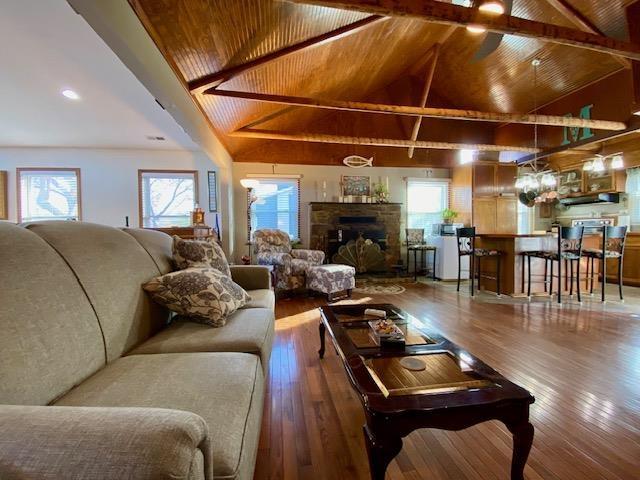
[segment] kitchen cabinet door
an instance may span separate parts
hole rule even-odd
[[[517,191],[515,184],[518,168],[516,165],[498,165],[496,168],[495,180],[496,190],[496,195],[516,195]]]
[[[473,193],[474,197],[491,197],[496,195],[495,180],[496,165],[492,164],[479,164],[481,163],[473,165]]]
[[[476,233],[480,234],[483,233],[496,233],[497,198],[475,198],[473,201],[473,222],[476,229]]]
[[[496,198],[496,228],[495,233],[506,234],[517,234],[517,199],[509,197]]]

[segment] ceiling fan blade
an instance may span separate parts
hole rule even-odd
[[[482,43],[474,55],[473,60],[475,62],[482,60],[492,53],[497,49],[501,42],[504,35],[496,33],[490,32]]]
[[[501,42],[504,34],[500,34],[491,32],[487,34],[485,39],[479,48],[476,52],[473,58],[475,62],[482,60],[492,53],[497,49]],[[513,7],[513,0],[504,0],[505,11],[504,15],[511,15]]]

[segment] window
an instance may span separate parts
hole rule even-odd
[[[300,187],[298,178],[272,177],[274,178],[256,178],[260,182],[253,192],[257,199],[251,207],[251,231],[254,232],[259,229],[269,228],[282,230],[288,233],[291,239],[299,239],[299,201]]]
[[[631,232],[640,232],[640,168],[634,168],[627,170],[627,181],[625,190],[628,195],[629,212],[630,216]]]
[[[140,223],[141,227],[157,228],[179,226],[189,226],[191,222],[191,212],[196,205],[198,196],[197,181],[197,171],[161,171],[139,170],[139,195]]]
[[[80,169],[73,169],[17,168],[17,178],[18,218],[19,222],[26,222],[44,220],[81,220]]]
[[[443,222],[442,211],[448,207],[448,191],[449,187],[448,182],[423,179],[409,179],[407,186],[407,228],[421,228],[425,229],[425,234],[430,234],[432,230],[431,224]]]

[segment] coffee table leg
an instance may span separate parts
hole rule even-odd
[[[386,437],[382,439],[375,438],[366,424],[363,428],[364,434],[370,469],[371,480],[384,480],[386,471],[388,465],[402,449],[402,439],[398,437]]]
[[[326,328],[324,324],[321,319],[319,326],[320,348],[318,352],[319,356],[321,359],[324,357],[325,349],[325,330]]]
[[[532,444],[534,433],[534,427],[527,421],[516,424],[508,425],[507,426],[513,436],[513,451],[511,471],[511,480],[524,480],[524,470]]]

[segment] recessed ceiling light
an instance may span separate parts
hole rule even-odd
[[[62,95],[69,99],[74,100],[80,100],[80,95],[79,97],[78,93],[73,90],[69,89],[62,90]]]
[[[486,32],[486,28],[484,26],[476,24],[468,24],[466,28],[468,32],[475,34],[478,34]]]
[[[494,14],[501,15],[505,12],[504,3],[500,0],[486,0],[480,5],[479,10],[489,13]]]

